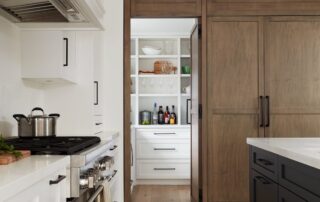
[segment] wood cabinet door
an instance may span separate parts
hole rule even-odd
[[[207,122],[208,130],[207,168],[208,184],[208,201],[213,202],[225,201],[226,202],[249,202],[249,178],[248,174],[249,166],[249,149],[246,143],[246,137],[259,137],[259,133],[263,135],[263,128],[259,129],[259,96],[263,94],[263,88],[261,80],[263,74],[260,56],[261,54],[260,45],[262,41],[260,28],[261,24],[259,18],[251,17],[246,18],[210,18],[208,22],[208,33],[207,37],[208,43],[207,64],[208,62],[207,87],[208,118]]]
[[[131,0],[131,13],[132,17],[192,17],[201,16],[201,0]]]
[[[269,137],[309,137],[320,136],[320,46],[320,18],[316,17],[279,17],[272,18],[266,23],[265,32],[265,86],[266,94],[269,98],[267,110],[270,114],[269,127],[265,128]]]

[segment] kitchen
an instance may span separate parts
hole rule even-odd
[[[319,126],[319,36],[320,3],[316,0],[307,2],[300,0],[250,0],[246,1],[230,0],[126,0],[122,1],[106,0],[52,1],[59,12],[61,1],[77,5],[68,11],[72,13],[76,7],[84,16],[72,14],[67,20],[53,11],[39,16],[44,23],[17,23],[25,14],[2,6],[22,2],[33,2],[37,0],[1,1],[0,38],[0,131],[6,142],[20,147],[22,142],[14,142],[16,137],[31,134],[22,126],[44,119],[51,123],[51,127],[40,128],[53,135],[55,121],[57,137],[24,139],[32,140],[26,144],[32,154],[47,154],[27,156],[31,153],[21,153],[26,157],[10,164],[0,166],[0,201],[156,201],[229,201],[263,202],[284,201],[319,201],[318,181],[320,160],[318,148]],[[66,137],[63,141],[75,142],[84,140],[87,145],[80,149],[69,146],[59,155],[50,155],[56,140]],[[31,148],[39,139],[46,140],[42,151],[37,147]],[[169,20],[178,21],[176,25],[163,28],[158,20],[171,24]],[[163,124],[161,119],[153,113],[169,118],[169,124]],[[42,9],[53,9],[50,5],[44,4]],[[60,23],[52,22],[53,18],[65,21]],[[6,152],[17,154],[10,148],[6,147]],[[147,27],[158,34],[148,32]]]

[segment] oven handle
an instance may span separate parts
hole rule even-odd
[[[100,185],[94,193],[88,200],[88,202],[94,202],[101,193],[102,192],[104,187],[101,185]]]

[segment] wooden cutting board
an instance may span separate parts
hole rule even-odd
[[[1,154],[0,157],[0,165],[7,165],[14,162],[28,157],[31,156],[31,152],[26,150],[20,150],[21,154],[22,152],[22,157],[18,158],[17,159],[14,155],[8,154]]]

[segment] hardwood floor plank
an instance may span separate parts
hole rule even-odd
[[[190,195],[190,186],[170,185],[171,186],[157,185],[139,185],[134,187],[134,190],[132,196],[132,201],[135,202],[191,202]]]

